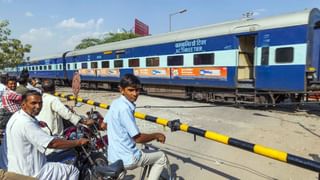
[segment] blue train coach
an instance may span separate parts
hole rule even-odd
[[[319,90],[320,32],[320,12],[317,8],[293,13],[259,19],[245,19],[232,21],[157,35],[138,38],[90,47],[84,50],[70,51],[59,55],[42,58],[32,59],[30,63],[17,66],[16,71],[27,68],[32,76],[40,78],[49,78],[65,82],[70,81],[75,71],[79,71],[81,75],[82,85],[86,87],[111,89],[117,87],[120,78],[127,73],[132,73],[140,77],[142,82],[144,91],[148,94],[153,95],[195,99],[209,101],[223,101],[243,103],[277,103],[289,98],[300,101],[305,99],[310,94]]]

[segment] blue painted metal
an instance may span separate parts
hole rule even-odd
[[[183,54],[199,52],[238,49],[238,44],[236,40],[238,35],[244,35],[239,33],[240,34],[232,34],[220,36],[187,40],[183,41],[167,43],[147,46],[130,48],[126,49],[122,55],[121,53],[121,58],[143,57],[148,56],[157,56],[175,54]],[[286,27],[260,31],[258,33],[258,38],[257,47],[273,46],[278,45],[295,44],[306,43],[307,25],[300,25],[298,26]],[[105,60],[116,59],[116,55],[113,50],[113,53],[108,55],[102,53],[97,53],[86,55],[81,55],[76,57],[76,62],[92,61],[96,61],[101,59]],[[187,43],[194,44],[193,48],[186,52],[181,52],[177,46],[180,43]],[[201,43],[200,41],[205,41],[205,43]],[[97,56],[102,57],[97,59]],[[72,59],[69,56],[68,60]],[[201,44],[203,45],[196,45]]]
[[[120,78],[121,78],[127,74],[133,74],[133,69],[131,68],[122,68],[124,69],[120,69]]]
[[[262,47],[275,46],[291,44],[297,44],[306,43],[307,37],[307,25],[298,25],[300,26],[296,26],[280,28],[265,30],[258,32],[258,36],[257,47]]]
[[[317,80],[319,80],[320,79],[319,75],[320,77],[320,70],[319,72],[320,68],[320,29],[318,29],[314,30],[314,32],[312,42],[312,59],[311,63],[312,67],[316,68],[317,74]]]
[[[283,66],[257,66],[256,69],[256,89],[261,90],[283,91],[304,91],[305,89],[304,84],[305,86],[305,65],[291,65],[285,66],[281,65]]]

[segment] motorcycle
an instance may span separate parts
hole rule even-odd
[[[90,127],[85,126],[80,124],[81,127],[71,126],[65,129],[63,134],[66,139],[74,140],[80,133],[81,135],[81,131],[83,132],[85,137],[89,138],[93,148],[92,150],[94,151],[98,151],[103,153],[106,152],[108,143],[108,139],[106,134],[102,135],[99,130],[99,124],[103,123],[103,118],[101,114],[97,111],[93,111],[93,109],[92,109],[86,113],[87,115],[87,119],[93,119],[95,123]],[[79,134],[79,132],[80,128],[81,130]]]
[[[106,152],[107,144],[107,136],[102,136],[99,131],[99,124],[103,119],[100,113],[92,110],[87,113],[88,118],[95,120],[95,124],[90,127],[82,124],[78,124],[77,126],[71,126],[65,129],[64,133],[63,138],[70,140],[74,140],[82,138],[86,138],[90,140],[88,144],[86,145],[67,150],[64,150],[60,152],[55,152],[47,156],[47,162],[60,162],[73,165],[78,168],[80,172],[79,179],[82,180],[112,180],[121,179],[125,176],[126,172],[124,168],[123,162],[120,160],[108,165],[107,157],[105,156]]]

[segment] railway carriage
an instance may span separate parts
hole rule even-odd
[[[186,98],[209,101],[224,101],[240,103],[278,103],[287,98],[300,101],[311,93],[319,90],[320,44],[320,11],[316,9],[258,19],[245,19],[232,21],[157,35],[138,38],[90,47],[84,50],[68,51],[63,54],[44,58],[33,59],[30,63],[21,65],[16,69],[27,68],[32,76],[40,78],[50,78],[66,82],[70,81],[75,71],[79,71],[81,75],[82,85],[93,88],[104,88],[109,89],[116,88],[121,77],[128,73],[132,73],[140,77],[145,93],[152,95]]]

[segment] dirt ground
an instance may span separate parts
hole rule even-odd
[[[319,143],[320,137],[320,121],[317,110],[320,109],[319,105],[312,106],[312,111],[289,112],[264,109],[240,108],[187,101],[166,99],[141,95],[136,103],[137,107],[136,111],[150,115],[164,118],[169,120],[180,119],[182,122],[194,127],[212,131],[231,137],[255,144],[258,144],[299,156],[317,161],[320,161],[320,147]],[[160,144],[156,142],[152,142],[153,146],[167,153],[170,161],[172,173],[179,179],[191,180],[196,179],[210,180],[213,179],[244,179],[248,180],[269,179],[282,179],[295,180],[307,179],[314,180],[318,179],[318,173],[285,163],[233,147],[200,137],[194,138],[192,134],[181,132],[171,132],[170,129],[142,120],[137,120],[139,127],[142,132],[162,132],[166,135],[167,139],[165,144]],[[98,102],[110,104],[115,98],[120,97],[118,93],[105,91],[81,90],[80,97],[94,100]],[[140,179],[141,168],[127,172],[126,179]],[[79,114],[83,114],[93,106],[83,105],[80,107],[74,107]],[[69,95],[72,91],[66,88],[60,89],[56,92],[64,92]],[[104,115],[108,110],[95,108]],[[71,102],[65,102],[68,104],[74,104]]]

